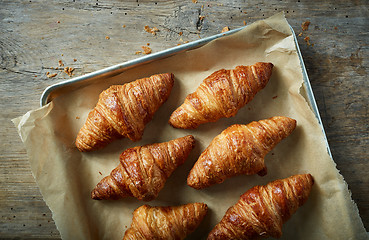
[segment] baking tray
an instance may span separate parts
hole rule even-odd
[[[208,43],[213,40],[238,32],[248,26],[245,26],[222,33],[214,35],[188,43],[155,53],[112,66],[81,76],[52,85],[46,88],[42,94],[40,100],[41,107],[47,104],[58,96],[70,91],[84,86],[93,81],[98,81],[108,77],[116,76],[131,68],[160,59],[166,58],[173,55],[186,51],[198,48]],[[296,35],[293,29],[289,24],[293,36],[302,71],[304,92],[305,98],[315,115],[318,121],[324,136],[327,152],[333,160],[324,129],[319,112],[311,86],[302,56],[296,36]]]

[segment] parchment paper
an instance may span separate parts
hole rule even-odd
[[[252,24],[236,34],[213,41],[203,47],[133,68],[118,76],[94,83],[56,98],[49,104],[39,109],[31,111],[19,118],[13,120],[26,147],[33,174],[45,201],[53,213],[53,218],[63,239],[122,239],[125,231],[131,224],[132,211],[145,203],[153,206],[178,205],[193,202],[203,202],[209,205],[209,212],[201,225],[188,239],[206,239],[207,234],[222,217],[228,208],[237,202],[240,195],[255,185],[262,185],[274,180],[302,173],[311,173],[316,181],[309,199],[284,226],[282,239],[366,239],[367,235],[355,204],[352,200],[347,185],[339,173],[333,160],[329,157],[321,127],[306,100],[301,94],[303,81],[301,68],[292,34],[283,14],[278,14],[270,18]],[[125,139],[115,141],[103,150],[89,153],[81,153],[75,148],[74,143],[77,133],[85,121],[88,113],[96,104],[99,93],[113,84],[121,84],[161,72],[172,72],[175,76],[175,84],[169,99],[159,110],[147,126],[142,141],[135,142]],[[226,180],[224,183],[202,190],[196,190],[186,186],[186,177],[198,157],[216,135],[229,126],[236,123],[243,124],[278,115],[283,115],[296,119],[298,124],[296,130],[291,135],[276,146],[266,157],[268,172],[267,176],[241,176]],[[145,202],[130,198],[114,201],[98,201],[90,199],[90,192],[99,181],[118,165],[120,153],[128,148],[140,145],[166,141],[187,135],[192,134],[197,140],[195,148],[184,165],[180,166],[171,176],[155,201]],[[213,72],[222,68],[230,69],[238,65],[250,65],[259,61],[273,62],[274,66],[272,77],[265,89],[258,93],[252,102],[247,105],[234,117],[202,125],[197,130],[181,130],[172,128],[167,122],[171,113],[183,102],[186,95],[194,91],[205,77]]]

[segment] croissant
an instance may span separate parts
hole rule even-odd
[[[272,73],[273,64],[259,62],[250,66],[237,66],[235,69],[229,70],[222,69],[213,73],[202,82],[195,92],[188,95],[182,105],[174,111],[170,117],[169,122],[174,128],[192,129],[196,128],[201,124],[210,122],[214,122],[221,118],[226,117],[228,118],[234,116],[238,111],[241,108],[253,99],[257,92],[258,92],[266,86]]]
[[[141,79],[122,85],[114,85],[101,93],[97,105],[89,114],[86,122],[79,132],[75,143],[77,148],[81,151],[92,151],[103,147],[115,139],[122,137],[127,137],[133,141],[137,141],[141,139],[145,126],[152,118],[154,114],[158,109],[168,98],[174,83],[173,74],[166,73],[154,75],[148,78]]]
[[[201,189],[218,183],[222,183],[225,179],[238,175],[244,174],[249,175],[255,174],[266,175],[266,168],[264,162],[264,158],[268,152],[272,150],[280,141],[290,135],[296,126],[296,120],[286,117],[272,117],[272,118],[250,123],[246,125],[242,125],[236,124],[229,127],[213,139],[209,145],[200,156],[191,170],[187,179],[187,184],[196,189]]]
[[[91,196],[94,199],[118,199],[130,196],[140,200],[149,201],[155,199],[169,177],[176,168],[184,163],[190,152],[193,149],[195,141],[193,135],[189,135],[184,137],[172,140],[168,142],[159,143],[136,147],[125,150],[120,156],[120,164],[107,176],[102,179],[92,191]]]
[[[280,238],[282,234],[282,226],[297,210],[301,206],[306,202],[314,183],[313,177],[309,174],[293,175],[288,178],[274,181],[264,186],[255,186],[242,195],[237,203],[228,209],[225,215],[220,222],[213,229],[209,234],[207,239],[210,240],[220,239],[224,240],[229,239],[235,239],[244,240],[266,238],[271,237],[276,238]]]
[[[157,240],[155,239],[164,240],[175,240],[184,239],[187,235],[191,233],[199,226],[207,212],[208,208],[206,204],[202,203],[191,203],[185,205],[170,207],[151,207],[147,205],[144,205],[136,209],[133,214],[133,219],[130,228],[126,230],[123,240],[133,240],[144,239]]]

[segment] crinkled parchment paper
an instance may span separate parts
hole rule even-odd
[[[351,199],[347,186],[328,153],[323,133],[317,119],[311,110],[305,98],[301,94],[303,81],[302,70],[291,30],[282,13],[262,21],[258,21],[239,32],[211,42],[203,47],[133,68],[117,76],[94,82],[85,87],[71,91],[58,97],[46,106],[29,112],[23,116],[13,120],[26,147],[32,171],[45,201],[53,213],[53,218],[63,239],[122,239],[125,231],[131,224],[132,213],[134,209],[144,204],[155,205],[177,205],[193,202],[203,202],[209,205],[209,212],[199,228],[188,239],[205,239],[207,234],[222,217],[228,208],[237,202],[240,195],[252,187],[300,173],[311,173],[316,181],[309,199],[283,227],[283,239],[362,239],[367,237],[355,203]],[[153,119],[146,127],[142,140],[135,142],[125,139],[115,141],[104,149],[89,153],[81,153],[75,148],[74,143],[77,133],[85,121],[89,111],[96,105],[99,93],[113,84],[121,84],[161,72],[172,72],[175,76],[175,84],[168,101],[158,110]],[[279,115],[295,118],[298,124],[296,129],[291,135],[276,146],[266,157],[267,175],[263,177],[257,176],[240,176],[229,179],[223,183],[203,190],[196,190],[186,186],[186,177],[197,158],[213,138],[230,125],[237,123],[242,124]],[[120,153],[128,148],[140,145],[166,141],[187,135],[192,134],[197,139],[196,146],[184,165],[180,166],[171,176],[155,201],[144,202],[131,198],[114,201],[99,201],[90,199],[90,192],[99,181],[118,165]],[[171,113],[183,102],[186,95],[194,91],[205,77],[213,72],[222,68],[230,69],[238,65],[250,65],[259,61],[273,62],[274,67],[272,76],[266,88],[257,94],[253,101],[240,110],[235,117],[205,124],[194,130],[173,129],[167,122]]]

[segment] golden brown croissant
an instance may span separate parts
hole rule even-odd
[[[228,209],[225,215],[209,234],[207,240],[222,239],[220,240],[233,239],[245,240],[254,239],[259,239],[262,237],[266,237],[280,238],[282,234],[282,225],[295,213],[297,209],[305,203],[309,195],[314,182],[313,177],[309,174],[300,174],[284,179],[274,181],[264,186],[255,186],[242,195],[237,203]]]
[[[99,97],[99,100],[96,106],[89,114],[85,124],[79,132],[76,141],[76,146],[81,151],[92,151],[103,147],[115,139],[121,137],[127,137],[133,141],[137,141],[141,139],[145,126],[152,118],[154,114],[158,109],[168,98],[174,83],[173,74],[166,73],[154,75],[148,78],[141,79],[122,85],[115,85],[102,92]]]
[[[91,194],[92,199],[118,199],[130,196],[146,201],[150,201],[156,198],[159,192],[164,186],[165,182],[176,168],[184,163],[190,152],[193,149],[195,141],[193,136],[189,135],[184,137],[172,140],[168,142],[159,143],[136,147],[125,150],[120,156],[120,163],[110,174],[99,182]]]
[[[230,126],[212,140],[210,144],[201,155],[190,172],[187,179],[187,184],[192,187],[198,189],[208,187],[214,184],[221,183],[227,178],[238,175],[244,174],[249,175],[253,174],[266,175],[266,168],[264,162],[264,158],[268,152],[272,150],[280,141],[290,135],[296,126],[296,120],[286,117],[272,117],[272,118],[250,123],[246,125],[241,125],[237,124]]]
[[[241,108],[253,99],[257,92],[258,92],[266,86],[272,73],[273,64],[259,62],[250,66],[237,66],[235,69],[229,70],[222,69],[213,73],[205,79],[195,91],[187,96],[183,104],[172,113],[169,122],[172,126],[177,128],[192,129],[196,128],[201,124],[209,122],[214,122],[221,118],[226,117],[228,118],[234,116],[238,111]]]
[[[160,240],[177,240],[184,239],[189,234],[193,232],[200,224],[207,212],[208,206],[203,203],[192,203],[184,205],[171,207],[151,207],[147,205],[144,205],[136,209],[133,214],[133,219],[130,228],[126,230],[123,240],[137,240],[141,239]]]

